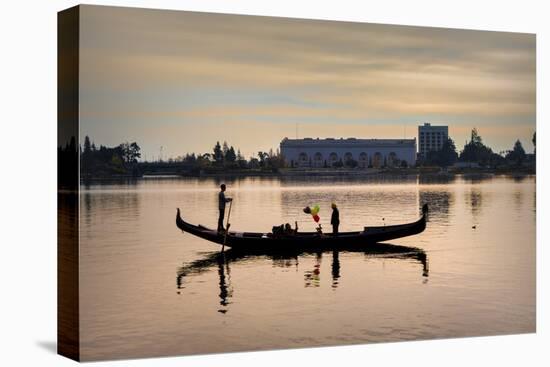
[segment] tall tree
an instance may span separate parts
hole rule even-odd
[[[427,161],[432,164],[435,164],[442,167],[447,167],[453,165],[456,161],[458,157],[454,141],[449,137],[443,144],[440,150],[436,151],[430,151],[428,154]]]
[[[525,159],[526,158],[526,154],[524,149],[519,139],[515,142],[513,149],[514,150],[509,151],[505,158],[509,161],[514,163],[518,165],[521,165]]]
[[[118,148],[119,148],[122,159],[125,163],[136,163],[137,159],[141,157],[140,149],[139,145],[135,142],[130,143],[126,142],[121,144],[120,144]]]
[[[229,149],[229,147],[227,141],[224,141],[223,144],[222,149],[223,157],[225,157]]]
[[[460,160],[468,162],[475,162],[479,163],[483,165],[489,164],[492,160],[494,154],[491,149],[483,144],[481,136],[478,133],[476,128],[473,128],[471,134],[471,140],[465,145],[463,150],[460,155]]]
[[[223,154],[219,141],[217,141],[216,144],[213,149],[213,158],[216,163],[222,163],[223,161]]]
[[[137,161],[137,159],[141,158],[141,154],[140,152],[141,148],[139,146],[136,142],[132,142],[129,147],[129,158],[131,163],[136,163]]]
[[[89,136],[86,135],[85,137],[84,144],[84,149],[83,153],[85,154],[89,154],[91,151],[91,144]]]
[[[225,154],[225,158],[226,162],[233,163],[236,161],[237,157],[233,146],[231,146],[227,151]]]
[[[267,162],[267,158],[269,157],[269,154],[265,152],[261,151],[259,151],[257,155],[258,155],[259,161],[259,163],[261,167],[265,167]]]
[[[482,139],[480,135],[478,134],[477,130],[478,129],[474,127],[471,132],[471,139],[470,143],[477,145],[482,145]]]
[[[84,145],[84,147],[81,156],[81,160],[82,168],[83,172],[88,173],[92,170],[92,153],[91,144],[89,136],[85,136]]]

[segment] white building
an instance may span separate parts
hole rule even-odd
[[[388,166],[399,166],[404,161],[410,166],[414,165],[416,160],[416,139],[368,139],[344,138],[336,139],[332,138],[322,139],[316,138],[292,139],[284,138],[280,144],[280,151],[289,167],[331,167],[335,164],[355,161],[360,168]]]
[[[429,123],[425,123],[425,124],[418,127],[419,153],[421,157],[426,157],[428,152],[440,150],[445,141],[448,139],[448,126],[433,126]]]

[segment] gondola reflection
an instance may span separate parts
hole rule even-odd
[[[422,276],[427,278],[429,274],[428,262],[426,253],[420,248],[387,244],[374,244],[367,250],[362,250],[341,248],[337,251],[319,252],[287,252],[281,253],[277,252],[261,253],[244,253],[231,249],[221,252],[217,252],[178,268],[176,282],[178,290],[183,289],[185,280],[191,277],[216,269],[218,274],[219,282],[219,303],[221,307],[217,312],[226,313],[233,297],[233,287],[231,281],[231,268],[229,264],[256,259],[270,259],[275,266],[289,267],[294,266],[298,267],[298,260],[300,256],[315,254],[314,268],[304,271],[305,287],[319,287],[321,283],[321,263],[324,254],[331,254],[332,260],[331,265],[332,289],[336,290],[341,281],[341,270],[340,253],[355,253],[362,254],[366,257],[372,257],[388,259],[416,260],[422,267]]]
[[[339,284],[340,272],[340,270],[339,251],[333,251],[332,256],[332,287],[333,289],[337,288],[338,284]]]
[[[218,268],[220,295],[219,293],[220,300],[220,305],[224,307],[217,311],[223,313],[227,312],[227,307],[230,303],[228,299],[232,297],[233,293],[233,290],[231,286],[231,278],[230,273],[229,262],[225,258],[225,254],[223,251],[220,256],[217,257]]]
[[[309,270],[304,272],[305,287],[319,287],[320,285],[320,271],[322,256],[322,252],[316,252],[314,268],[313,270]]]

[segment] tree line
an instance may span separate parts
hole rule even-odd
[[[430,151],[424,159],[420,163],[423,165],[435,165],[443,167],[447,167],[459,162],[465,162],[474,163],[483,166],[497,167],[505,165],[512,166],[521,166],[525,163],[529,163],[529,158],[520,140],[517,139],[512,149],[498,153],[493,152],[491,148],[485,145],[482,138],[478,133],[476,128],[472,128],[470,140],[466,142],[462,151],[458,153],[454,142],[450,137],[445,141],[440,149],[436,151]],[[532,140],[536,152],[536,131],[533,135]]]
[[[240,149],[236,149],[225,141],[221,145],[218,140],[213,147],[211,152],[200,154],[191,153],[184,156],[180,156],[174,159],[169,159],[167,163],[181,163],[186,166],[193,172],[199,171],[212,172],[226,170],[243,170],[256,169],[277,172],[280,168],[284,167],[284,159],[278,149],[274,152],[271,148],[268,152],[262,151],[258,151],[256,155],[247,159],[241,154]]]
[[[131,143],[127,142],[122,143],[115,147],[108,147],[101,145],[98,149],[95,144],[90,139],[87,135],[80,149],[81,176],[85,177],[97,177],[119,175],[125,175],[140,176],[138,164],[138,159],[141,158],[141,149],[135,141]]]
[[[256,155],[246,159],[241,153],[240,149],[236,149],[225,141],[221,144],[217,141],[210,152],[200,154],[190,153],[163,161],[149,162],[140,162],[141,154],[141,149],[137,142],[125,142],[113,147],[100,145],[98,149],[87,135],[82,146],[77,146],[74,138],[64,147],[60,147],[58,157],[63,162],[78,161],[77,148],[80,156],[80,173],[83,178],[119,176],[140,176],[142,172],[161,167],[174,168],[174,173],[212,173],[236,170],[256,170],[272,172],[277,172],[285,166],[285,160],[279,150],[258,151]],[[491,148],[485,145],[482,138],[474,127],[471,132],[470,140],[466,142],[462,151],[458,152],[453,140],[449,137],[438,151],[431,151],[417,163],[422,166],[434,166],[447,167],[459,162],[475,163],[483,167],[513,166],[517,167],[527,164],[534,164],[534,156],[527,155],[519,138],[510,150],[498,153],[493,152]],[[358,162],[351,160],[340,160],[331,166],[337,168],[341,167],[354,168],[358,166]],[[406,161],[392,162],[392,166],[407,167]],[[536,155],[536,133],[534,133],[532,139]],[[385,167],[389,162],[384,161],[380,166]],[[372,167],[373,162],[369,161],[368,167]],[[329,168],[326,162],[324,167]]]

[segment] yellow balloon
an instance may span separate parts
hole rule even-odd
[[[316,205],[312,208],[311,209],[311,214],[313,215],[317,215],[320,210],[319,206],[317,205]]]

